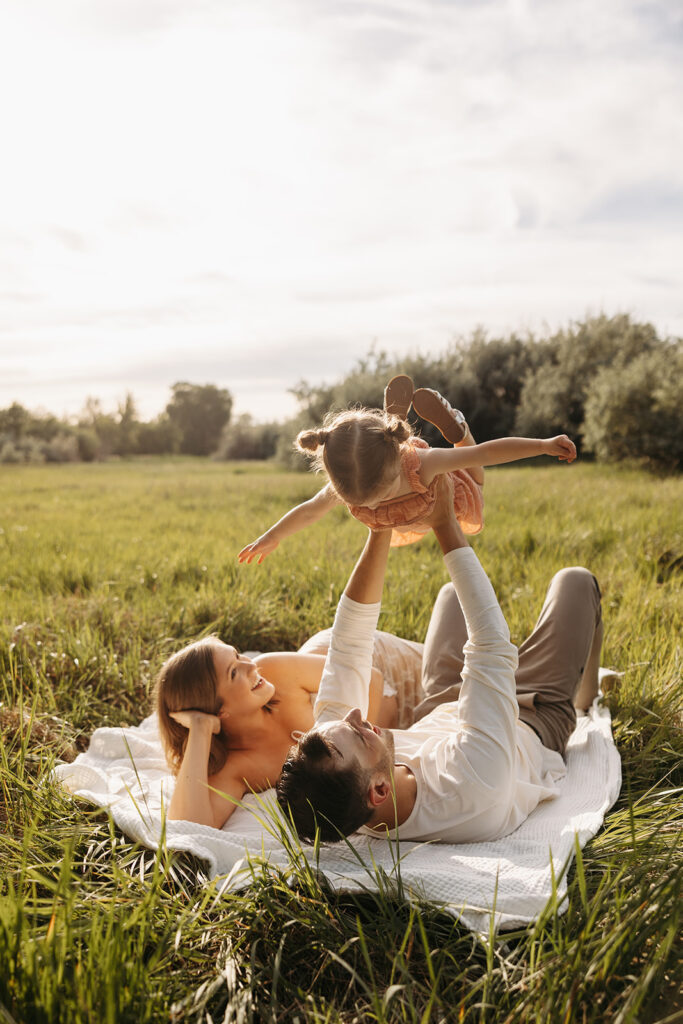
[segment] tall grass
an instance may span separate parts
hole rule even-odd
[[[568,911],[562,916],[552,904],[535,927],[487,940],[474,936],[434,907],[406,903],[385,887],[378,894],[350,897],[329,892],[323,880],[300,864],[291,879],[253,866],[253,882],[245,894],[224,893],[192,858],[148,851],[130,844],[103,812],[69,800],[47,780],[56,758],[73,758],[96,726],[138,722],[147,711],[154,673],[171,649],[210,630],[248,649],[294,648],[312,631],[328,624],[365,531],[342,511],[285,544],[261,566],[237,566],[236,552],[290,506],[312,494],[317,481],[264,466],[223,465],[197,460],[162,460],[90,466],[3,468],[0,520],[0,1019],[12,1022],[218,1020],[383,1021],[660,1021],[676,1019],[680,1003],[681,787],[680,579],[682,482],[592,466],[500,468],[487,474],[486,529],[473,543],[496,588],[517,642],[531,630],[551,574],[565,564],[586,564],[602,585],[606,631],[603,661],[625,673],[621,690],[609,697],[624,774],[623,792],[600,834],[578,855],[570,878]],[[444,569],[434,543],[430,539],[391,555],[381,626],[421,640]]]

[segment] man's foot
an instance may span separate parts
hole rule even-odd
[[[405,420],[412,402],[414,388],[412,379],[406,375],[397,375],[391,379],[384,391],[384,410],[388,413],[395,415],[400,419]]]
[[[413,395],[413,409],[420,417],[436,426],[446,440],[453,444],[458,444],[467,436],[468,428],[465,418],[461,412],[452,408],[448,402],[436,390],[425,388],[418,388]]]

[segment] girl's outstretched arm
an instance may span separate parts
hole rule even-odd
[[[251,562],[255,557],[259,565],[268,554],[274,551],[282,540],[316,522],[329,512],[332,508],[339,504],[340,500],[328,484],[312,498],[293,508],[258,538],[243,548],[238,555],[238,562]]]
[[[546,454],[557,457],[560,461],[573,462],[576,457],[576,450],[574,444],[566,434],[546,439],[520,438],[503,438],[469,446],[447,449],[429,449],[418,452],[421,460],[421,479],[427,487],[437,475],[453,470],[496,465]]]

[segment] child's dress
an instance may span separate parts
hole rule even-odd
[[[422,438],[412,438],[401,446],[401,468],[409,482],[413,493],[395,498],[379,504],[375,509],[364,506],[348,506],[350,513],[357,519],[372,528],[393,527],[391,546],[402,546],[417,541],[432,528],[423,522],[433,509],[436,498],[436,479],[426,488],[419,478],[420,462],[416,449],[430,447]],[[473,535],[481,531],[483,524],[483,490],[466,469],[450,471],[447,475],[453,484],[453,497],[455,514],[464,533]]]

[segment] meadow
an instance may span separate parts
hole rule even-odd
[[[683,738],[680,634],[683,480],[594,465],[501,467],[487,472],[485,529],[473,544],[492,581],[517,643],[531,630],[553,571],[579,563],[594,571],[602,586],[605,627],[604,663],[624,673],[620,689],[607,696],[623,767],[623,789],[605,824],[571,869],[568,910],[560,915],[552,905],[536,926],[487,940],[469,933],[438,908],[397,899],[388,891],[374,897],[337,895],[309,872],[292,881],[254,868],[253,884],[244,893],[219,895],[195,859],[138,848],[114,828],[106,812],[67,798],[48,778],[58,759],[72,760],[98,725],[137,724],[148,711],[155,673],[170,651],[211,630],[242,648],[295,649],[311,632],[330,624],[348,573],[363,543],[364,529],[342,510],[284,544],[260,566],[238,566],[237,551],[317,485],[310,475],[286,473],[270,465],[169,458],[87,465],[2,467],[0,524],[0,1020],[7,1022],[310,1021],[559,1021],[659,1022],[680,1020]],[[423,639],[434,595],[446,577],[435,542],[430,538],[391,555],[380,627],[416,640]]]

